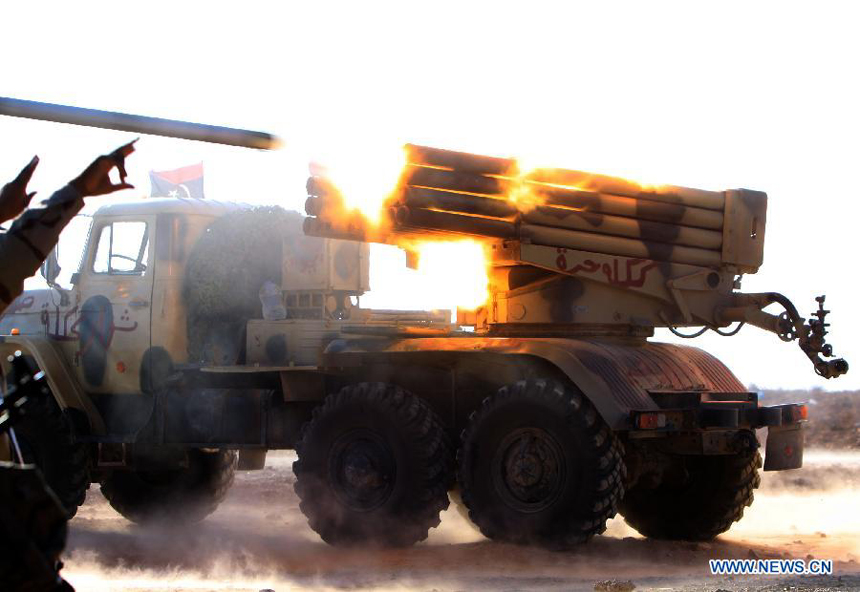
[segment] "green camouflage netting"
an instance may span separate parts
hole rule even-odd
[[[280,286],[282,263],[282,240],[285,235],[302,234],[302,215],[276,206],[267,206],[231,212],[213,222],[197,243],[188,258],[183,294],[187,312],[190,361],[202,361],[226,364],[238,363],[244,339],[244,325],[249,318],[261,318],[259,289],[267,279]]]

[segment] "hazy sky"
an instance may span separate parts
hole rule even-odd
[[[808,316],[817,294],[828,293],[834,350],[859,367],[838,381],[820,380],[798,348],[750,326],[733,339],[710,336],[692,342],[719,356],[746,382],[775,387],[860,388],[860,353],[855,261],[858,246],[860,102],[857,67],[860,46],[857,3],[733,2],[445,3],[280,3],[247,1],[240,3],[7,3],[2,10],[4,51],[0,64],[0,95],[266,130],[284,137],[287,148],[272,154],[144,136],[129,164],[134,197],[148,193],[148,172],[204,161],[208,198],[273,203],[302,210],[307,161],[345,154],[372,163],[375,156],[405,141],[504,155],[518,155],[541,163],[626,176],[644,181],[716,189],[743,187],[769,192],[765,264],[758,274],[743,278],[745,291],[783,291]],[[130,138],[127,134],[0,117],[0,177],[9,178],[36,153],[43,158],[32,184],[45,198],[97,155]],[[412,274],[394,271],[403,256],[375,251],[372,305],[441,306],[409,282]]]

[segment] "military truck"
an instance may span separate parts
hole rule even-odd
[[[199,520],[216,509],[238,469],[262,469],[267,449],[296,449],[295,488],[311,527],[329,544],[409,545],[425,539],[456,491],[479,530],[492,539],[562,548],[590,540],[618,510],[632,526],[648,537],[704,541],[726,531],[751,502],[761,463],[756,429],[766,432],[765,470],[795,469],[802,465],[804,404],[764,407],[720,361],[696,348],[649,341],[655,327],[699,327],[721,331],[734,322],[749,323],[798,342],[820,375],[833,377],[848,371],[845,360],[829,360],[823,297],[809,322],[779,293],[742,294],[739,276],[756,271],[762,261],[766,195],[746,190],[715,192],[676,187],[644,188],[616,178],[548,169],[525,176],[511,172],[514,161],[412,146],[398,189],[385,203],[385,224],[373,227],[347,208],[335,184],[320,175],[309,179],[308,219],[278,210],[186,199],[151,199],[98,209],[72,286],[24,293],[0,320],[0,354],[20,349],[46,376],[57,405],[19,433],[26,452],[40,464],[51,486],[70,509],[82,502],[88,483],[98,482],[111,505],[130,520]],[[490,254],[490,299],[477,311],[459,311],[454,324],[445,312],[362,309],[359,297],[368,290],[368,241],[403,245],[403,239],[449,240],[463,235],[483,241]],[[273,284],[276,307],[268,311],[259,294],[271,299]],[[761,310],[772,303],[785,308],[779,316]],[[526,190],[541,201],[511,199]]]

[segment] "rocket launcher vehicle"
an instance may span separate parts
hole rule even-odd
[[[309,235],[407,246],[414,240],[451,240],[464,236],[483,241],[489,254],[490,300],[476,311],[458,311],[458,322],[493,336],[613,336],[643,339],[652,335],[655,327],[665,327],[684,337],[694,337],[709,329],[724,335],[733,335],[747,323],[774,333],[785,341],[797,341],[820,375],[828,379],[848,372],[845,359],[834,359],[831,345],[826,343],[827,327],[823,296],[816,298],[819,308],[806,321],[787,297],[776,293],[740,293],[741,274],[757,272],[763,260],[767,197],[763,192],[741,189],[718,192],[675,186],[643,186],[624,179],[572,170],[546,168],[520,173],[517,161],[407,144],[407,161],[395,190],[385,202],[381,224],[372,224],[356,210],[350,210],[332,181],[323,176],[310,176],[304,230]],[[679,332],[678,327],[702,327],[690,336]],[[784,309],[777,315],[763,310],[774,303]],[[735,323],[739,324],[730,332],[723,330]]]

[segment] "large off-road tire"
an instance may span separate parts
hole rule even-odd
[[[624,466],[619,442],[588,400],[579,393],[562,383],[554,380],[532,379],[501,388],[494,396],[488,397],[473,415],[462,437],[462,446],[458,454],[460,483],[463,501],[471,519],[487,538],[523,544],[534,544],[557,549],[579,544],[604,531],[606,521],[615,515],[618,502],[623,495]]]
[[[627,523],[646,537],[660,539],[698,541],[707,541],[728,530],[734,522],[741,519],[745,507],[751,505],[753,498],[753,490],[761,484],[758,471],[762,463],[760,454],[756,452],[748,454],[712,456],[678,456],[675,461],[678,465],[673,473],[680,473],[679,477],[665,481],[654,487],[633,485],[619,506],[619,510]]]
[[[439,418],[422,399],[396,386],[380,383],[362,383],[345,387],[314,410],[312,420],[304,426],[296,447],[298,459],[292,467],[296,476],[295,490],[301,501],[300,506],[310,525],[327,543],[334,545],[408,546],[425,539],[429,530],[439,524],[441,511],[449,506],[447,491],[453,475],[453,456],[448,437]]]
[[[34,591],[49,590],[53,592],[73,591],[70,585],[60,581],[58,572],[61,567],[60,556],[66,545],[68,527],[67,522],[67,513],[45,482],[39,471],[32,467],[0,463],[0,580],[2,591]]]
[[[218,450],[212,451],[193,449],[188,451],[188,468],[151,471],[116,470],[106,475],[101,484],[101,491],[112,507],[127,519],[140,524],[157,522],[190,523],[199,522],[214,511],[223,500],[234,480],[237,458],[234,450]]]
[[[86,492],[90,484],[90,468],[89,447],[85,444],[77,441],[71,416],[62,410],[50,394],[28,399],[25,416],[14,426],[14,433],[26,463],[35,464],[40,470],[45,480],[71,517],[77,512],[77,508],[85,502]]]

